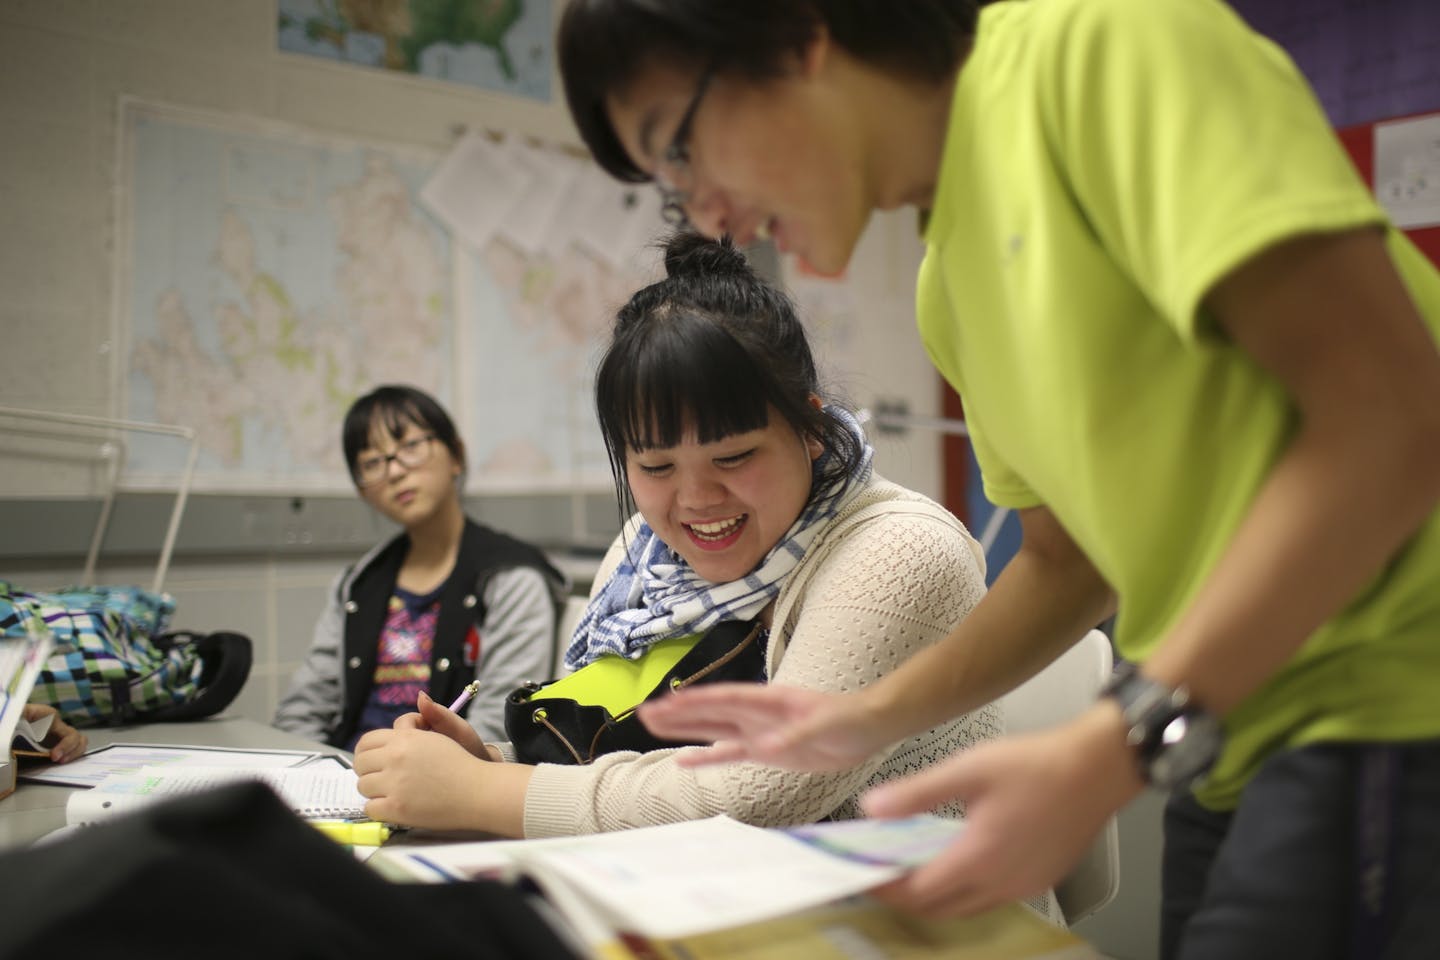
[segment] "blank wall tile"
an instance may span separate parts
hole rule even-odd
[[[96,31],[114,42],[151,48],[192,50],[216,57],[253,56],[268,51],[275,42],[276,3],[250,0],[105,0],[97,5],[94,17]]]
[[[80,580],[83,566],[65,566],[63,567],[18,567],[7,569],[0,569],[0,580],[5,580],[26,591],[35,592],[53,591]]]
[[[253,115],[264,110],[272,100],[273,76],[262,64],[210,59],[198,53],[186,54],[162,51],[145,51],[143,56],[136,56],[135,49],[113,45],[100,48],[95,55],[95,110],[103,116],[114,117],[116,100],[123,95],[144,100],[221,112],[236,112]]]
[[[259,662],[273,662],[274,646],[268,630],[268,612],[269,598],[262,587],[234,588],[187,586],[183,585],[166,586],[176,602],[175,627],[204,632],[225,630],[243,633],[251,637],[255,658]]]
[[[358,550],[343,550],[321,556],[288,558],[275,558],[274,571],[277,582],[284,586],[309,586],[329,584],[341,570],[358,560],[363,552]]]
[[[8,140],[13,134],[15,122],[26,118],[85,126],[89,121],[93,82],[93,59],[95,47],[91,40],[23,26],[6,26],[0,33],[0,89],[5,93],[0,99],[0,119],[6,123]]]
[[[150,559],[116,562],[101,556],[96,569],[96,583],[116,585],[140,585],[148,588],[152,585],[156,571],[156,563]]]
[[[303,586],[279,586],[276,590],[276,662],[296,666],[303,658],[310,645],[316,624],[328,599],[328,589],[326,583],[313,583]]]
[[[260,664],[256,664],[240,694],[225,713],[232,715],[238,715],[260,723],[269,724],[273,717],[277,696],[277,679],[271,670]]]
[[[169,583],[211,586],[229,584],[255,589],[262,589],[268,580],[268,564],[253,557],[225,558],[178,557],[172,561],[167,577]]]
[[[0,403],[27,408],[103,415],[109,412],[109,360],[100,350],[104,335],[90,328],[92,319],[88,312],[77,309],[67,311],[36,308],[24,312],[0,308],[0,321],[4,330],[6,356],[25,356],[26,362],[8,365],[0,382]],[[6,263],[4,248],[0,245],[0,290],[7,290],[6,277],[14,272]]]
[[[38,27],[54,32],[83,36],[87,36],[93,31],[95,7],[99,0],[5,0],[0,5],[0,25]]]
[[[21,120],[25,131],[25,136],[7,136],[4,150],[0,152],[0,190],[14,191],[14,202],[30,197],[41,203],[52,203],[74,196],[76,183],[91,184],[94,170],[92,131],[87,123],[67,123],[38,118]],[[66,291],[54,291],[59,296]]]
[[[48,352],[73,352],[83,345],[87,355],[111,334],[109,310],[99,311],[93,299],[101,273],[111,268],[106,244],[108,211],[78,190],[31,194],[17,191],[18,195],[6,201],[5,218],[23,226],[0,235],[0,288],[5,291],[5,302],[13,309],[48,313],[51,318],[83,311],[77,330],[41,330],[54,339]],[[72,334],[84,334],[85,344],[74,343]],[[62,393],[68,384],[61,380],[53,392]],[[10,354],[31,357],[35,354]]]

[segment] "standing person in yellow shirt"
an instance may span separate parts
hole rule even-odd
[[[984,600],[945,640],[862,692],[839,696],[776,686],[693,690],[644,711],[658,734],[729,741],[695,759],[750,759],[809,769],[844,767],[909,733],[990,700],[1035,672],[1116,609],[1116,646],[1133,663],[1090,711],[1054,731],[979,746],[926,774],[870,794],[870,812],[893,815],[962,797],[971,827],[952,849],[892,891],[916,908],[969,912],[1054,883],[1108,818],[1150,783],[1176,791],[1166,817],[1164,957],[1436,956],[1440,846],[1440,514],[1440,277],[1368,195],[1294,65],[1217,0],[1011,0],[976,9],[968,0],[915,0],[902,4],[829,0],[571,0],[559,30],[560,60],[570,112],[599,163],[621,179],[658,183],[670,218],[746,243],[765,234],[821,272],[843,270],[874,209],[922,209],[928,252],[918,280],[918,327],[934,363],[960,393],[989,499],[1020,512],[1024,543]]]

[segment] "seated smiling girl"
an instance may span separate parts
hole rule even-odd
[[[791,302],[759,279],[730,244],[681,235],[666,250],[667,277],[641,290],[620,311],[597,377],[597,408],[623,508],[638,510],[601,565],[590,604],[565,657],[571,667],[605,656],[640,657],[656,641],[701,633],[723,619],[758,621],[768,631],[763,681],[829,691],[851,691],[871,682],[939,639],[979,600],[984,591],[982,551],[956,519],[931,500],[873,475],[871,448],[850,412],[821,402],[812,354]],[[412,825],[533,837],[599,832],[724,814],[758,826],[790,825],[860,814],[855,797],[868,787],[916,771],[1001,730],[994,704],[925,732],[849,769],[824,774],[754,766],[683,768],[674,760],[681,748],[608,753],[585,765],[515,764],[509,744],[483,744],[473,729],[441,705],[421,697],[419,711],[359,740],[355,764],[371,818]]]

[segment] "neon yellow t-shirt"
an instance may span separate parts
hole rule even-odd
[[[920,331],[933,362],[962,396],[988,499],[1007,507],[1048,506],[1115,589],[1121,601],[1115,642],[1125,657],[1142,661],[1184,611],[1232,536],[1296,425],[1296,412],[1279,384],[1225,338],[1201,302],[1219,279],[1270,245],[1298,235],[1376,225],[1432,332],[1440,332],[1440,275],[1376,207],[1292,62],[1216,0],[1027,0],[983,7],[974,50],[959,75],[917,296]],[[1410,739],[1440,736],[1440,516],[1434,513],[1401,555],[1264,687],[1226,717],[1226,750],[1198,794],[1211,807],[1232,807],[1259,763],[1275,749],[1323,740]]]

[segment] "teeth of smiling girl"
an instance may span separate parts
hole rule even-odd
[[[720,538],[732,531],[740,522],[743,518],[738,517],[727,520],[705,523],[687,524],[692,531],[707,538]]]
[[[764,241],[770,239],[772,231],[771,221],[768,219],[760,223],[755,232],[755,239],[759,241]]]

